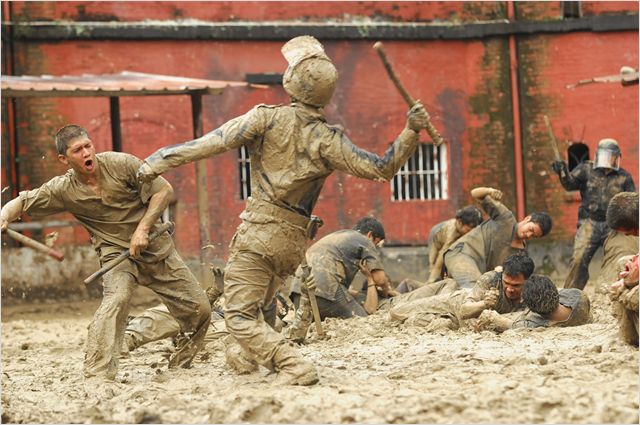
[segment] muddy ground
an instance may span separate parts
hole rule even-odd
[[[2,422],[7,423],[158,423],[231,423],[248,422],[271,423],[535,423],[638,423],[638,350],[619,342],[608,302],[591,291],[596,323],[575,328],[509,331],[501,335],[488,332],[475,333],[470,327],[454,332],[427,333],[420,328],[391,324],[386,313],[348,321],[330,320],[324,323],[330,338],[323,341],[314,338],[301,349],[317,365],[321,378],[320,384],[312,387],[273,387],[273,377],[264,369],[251,375],[235,376],[226,365],[219,341],[209,344],[190,370],[167,371],[166,353],[172,348],[169,341],[157,342],[136,350],[121,361],[118,390],[113,398],[99,401],[84,393],[81,374],[86,329],[97,303],[47,304],[2,308]]]

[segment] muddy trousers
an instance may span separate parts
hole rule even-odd
[[[179,322],[173,317],[165,305],[161,304],[148,309],[128,322],[125,331],[125,335],[130,339],[132,346],[128,346],[130,350],[137,348],[148,343],[172,337],[178,336],[181,330]],[[210,328],[205,337],[204,344],[211,342],[218,339],[222,336],[221,333],[226,334],[226,330],[221,316],[213,312],[211,318]]]
[[[276,317],[273,300],[276,292],[282,281],[268,258],[256,253],[244,251],[235,253],[228,263],[225,272],[225,295],[226,299],[225,320],[227,330],[250,356],[255,361],[271,370],[275,370],[274,359],[276,352],[281,346],[286,344],[284,337],[273,329]]]
[[[475,261],[469,256],[463,253],[454,251],[450,251],[445,254],[445,263],[448,275],[458,283],[459,287],[469,289],[473,287],[482,274]]]
[[[589,265],[594,255],[598,248],[603,245],[610,231],[609,227],[605,221],[596,221],[586,218],[577,230],[571,262],[568,275],[564,283],[564,288],[577,288],[583,290],[589,278]]]
[[[135,263],[130,260],[126,260],[103,277],[103,299],[89,326],[84,364],[84,377],[96,376],[114,380],[117,372],[119,356],[124,334],[129,307],[129,302],[137,284],[145,285],[159,296],[179,325],[182,332],[186,334],[181,345],[169,361],[169,367],[188,367],[198,350],[202,347],[211,317],[211,309],[206,295],[195,278],[174,250],[166,259],[153,264]]]

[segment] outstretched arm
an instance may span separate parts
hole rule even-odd
[[[138,171],[138,178],[144,182],[149,182],[159,175],[169,170],[185,164],[207,158],[241,146],[254,139],[264,125],[265,116],[259,112],[259,108],[254,108],[246,114],[231,120],[216,129],[197,139],[180,144],[165,147],[160,149],[145,159],[144,163]]]
[[[419,140],[418,132],[426,127],[428,116],[422,105],[418,103],[409,111],[405,127],[392,145],[388,148],[383,157],[371,153],[356,146],[341,132],[336,132],[335,137],[327,140],[321,154],[334,168],[355,176],[372,180],[387,181],[391,179],[400,168],[414,152]]]
[[[490,196],[495,200],[501,200],[503,195],[502,191],[489,187],[479,187],[472,189],[471,194],[474,199],[482,201],[486,196]]]
[[[0,211],[0,220],[1,231],[7,230],[9,223],[10,223],[16,220],[21,216],[23,205],[23,203],[20,197],[17,197],[4,205]]]

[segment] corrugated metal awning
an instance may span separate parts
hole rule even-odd
[[[2,97],[76,97],[103,96],[107,97],[188,94],[221,94],[226,87],[244,87],[265,88],[263,86],[237,81],[209,80],[124,71],[116,74],[101,74],[97,75],[85,74],[78,76],[52,76],[48,75],[36,76],[4,76],[0,78]]]

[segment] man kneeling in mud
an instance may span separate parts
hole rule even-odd
[[[525,282],[533,273],[535,266],[533,260],[527,255],[522,252],[508,256],[501,266],[482,275],[471,290],[463,289],[453,292],[417,299],[404,303],[400,303],[390,310],[390,319],[415,324],[434,327],[445,327],[451,329],[458,329],[463,320],[479,317],[484,310],[491,310],[499,314],[506,314],[525,309],[521,297]],[[416,293],[424,288],[421,288],[408,294]],[[431,324],[435,319],[442,319],[435,322]]]
[[[501,332],[511,328],[565,327],[578,326],[592,322],[589,298],[584,292],[576,288],[558,290],[555,285],[548,277],[540,275],[533,275],[526,281],[522,295],[523,303],[527,306],[527,310],[514,320],[509,317],[500,315],[493,311],[484,311],[478,319],[477,328]]]

